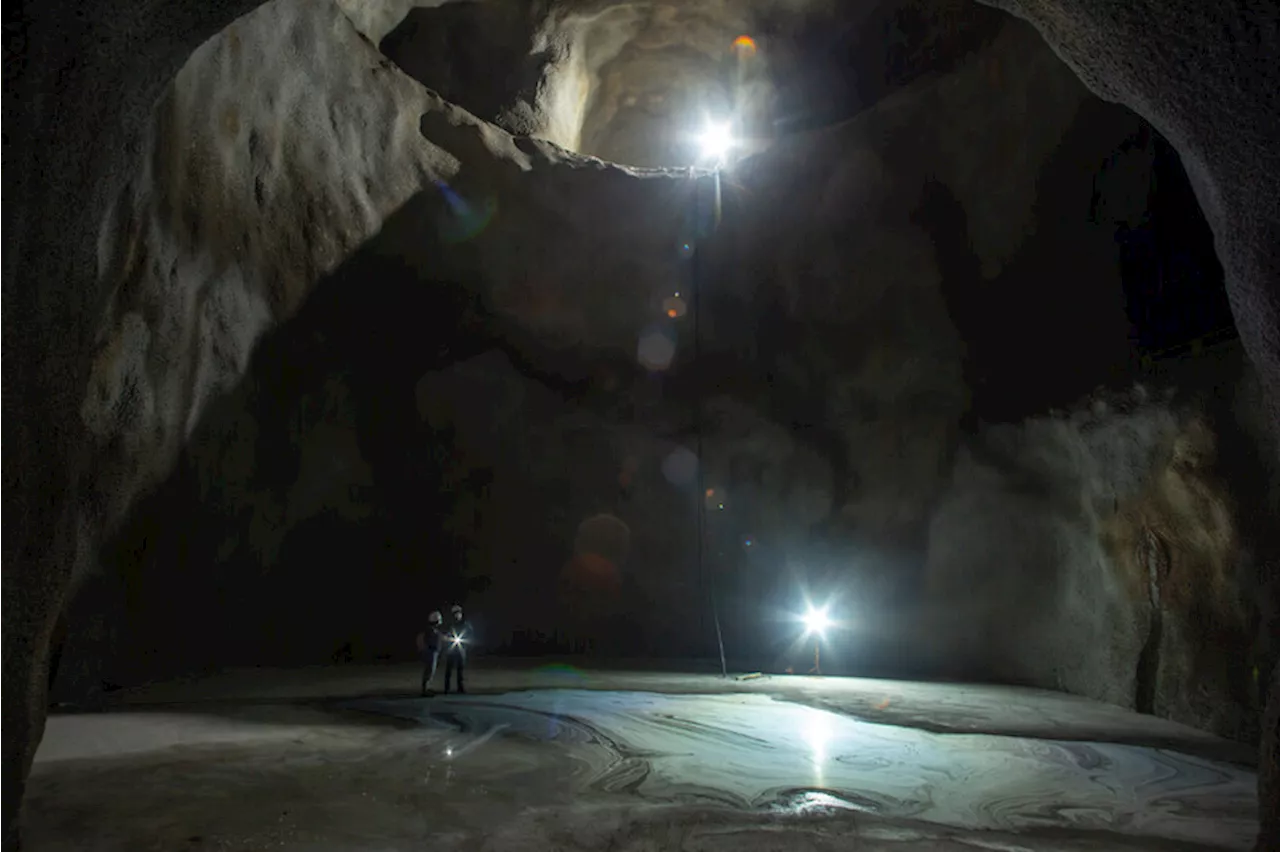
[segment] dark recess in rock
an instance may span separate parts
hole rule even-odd
[[[517,134],[535,129],[524,125],[511,112],[521,100],[533,104],[547,60],[531,53],[535,10],[526,4],[461,1],[434,6],[410,8],[402,21],[380,43],[378,48],[404,72],[483,120],[494,122]]]

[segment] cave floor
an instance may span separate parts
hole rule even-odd
[[[469,695],[419,698],[415,667],[393,666],[241,671],[116,694],[107,712],[53,715],[32,772],[25,820],[28,849],[177,850],[230,849],[381,850],[420,849],[497,850],[959,850],[1250,849],[1256,828],[1256,789],[1251,750],[1175,724],[1080,698],[1027,689],[863,679],[772,676],[742,681],[704,675],[486,663],[469,670]]]

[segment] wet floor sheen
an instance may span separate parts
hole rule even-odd
[[[812,707],[759,695],[684,695],[576,690],[541,690],[490,696],[348,702],[350,708],[414,721],[457,734],[442,745],[456,760],[505,738],[531,740],[572,751],[591,768],[575,783],[597,792],[631,794],[652,802],[686,802],[702,798],[753,810],[847,809],[886,818],[916,820],[954,828],[1019,832],[1046,829],[1101,832],[1235,849],[1249,849],[1256,829],[1256,779],[1248,770],[1166,750],[1129,745],[980,734],[934,733],[914,728],[872,723]]]
[[[107,712],[52,716],[28,786],[24,821],[27,850],[119,852],[205,850],[540,852],[766,852],[868,852],[1099,852],[1248,850],[1256,828],[1256,777],[1233,745],[1181,726],[1071,696],[1011,688],[830,678],[773,678],[741,682],[691,675],[488,669],[478,673],[487,694],[424,699],[405,694],[417,671],[390,668],[238,673],[140,691]]]

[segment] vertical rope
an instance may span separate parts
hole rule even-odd
[[[710,600],[720,662],[723,677],[727,677],[727,665],[719,616],[714,575],[708,580],[705,567],[706,509],[706,488],[704,446],[704,423],[701,372],[701,336],[702,246],[703,228],[699,227],[698,239],[692,255],[692,304],[694,335],[693,348],[693,365],[697,395],[695,403],[695,432],[697,467],[697,556],[701,586]],[[720,176],[718,168],[714,174],[713,223],[707,231],[713,230],[720,220]],[[699,212],[698,220],[700,226],[701,212],[702,179],[698,179],[695,191],[695,203]]]

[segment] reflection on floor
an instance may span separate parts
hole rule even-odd
[[[245,689],[212,702],[216,687],[189,703],[127,710],[54,718],[36,763],[26,819],[30,849],[401,849],[430,847],[452,849],[848,849],[853,835],[859,849],[1249,849],[1256,829],[1256,776],[1203,735],[1151,719],[1151,744],[1140,744],[1144,718],[1067,697],[1084,727],[1097,735],[1100,720],[1115,716],[1116,736],[1085,740],[1067,724],[1060,739],[1046,731],[1010,733],[1009,725],[943,724],[961,708],[990,707],[988,722],[1000,722],[998,707],[1016,703],[1046,721],[1063,711],[1062,697],[1032,691],[850,680],[768,679],[747,689],[697,678],[698,693],[678,694],[625,690],[625,674],[584,683],[585,673],[567,687],[424,699],[373,690],[374,698],[334,689],[332,702],[262,702]],[[891,691],[913,710],[894,724],[866,720],[856,697]],[[935,725],[921,712],[927,695],[936,709]]]
[[[909,728],[863,722],[832,712],[760,696],[670,696],[647,693],[554,690],[449,701],[363,701],[351,706],[466,732],[451,749],[455,758],[499,735],[572,745],[592,768],[578,785],[607,792],[628,792],[653,801],[678,801],[682,796],[701,795],[743,808],[810,806],[816,799],[795,794],[823,790],[822,802],[880,816],[921,820],[959,828],[1016,831],[1053,826],[1118,832],[1143,836],[1246,848],[1254,836],[1255,777],[1239,768],[1160,750],[1102,743],[1078,743],[973,734],[935,734]]]

